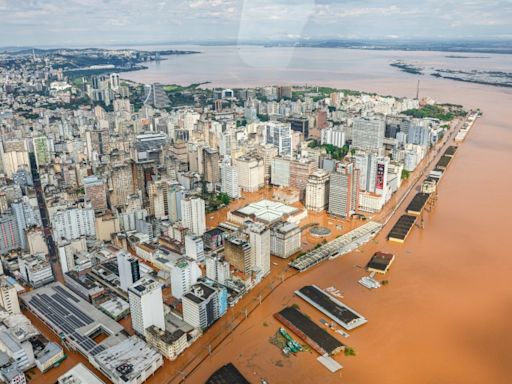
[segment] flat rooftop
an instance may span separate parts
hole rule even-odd
[[[418,192],[414,197],[410,203],[407,207],[406,210],[408,214],[414,214],[418,215],[422,212],[430,197],[430,193]]]
[[[61,384],[103,384],[105,383],[95,375],[82,363],[79,363],[58,378],[58,383]]]
[[[304,255],[299,257],[289,264],[292,267],[302,272],[328,258],[335,257],[349,252],[357,248],[368,241],[382,228],[382,224],[371,221],[317,248]]]
[[[402,215],[397,222],[390,231],[388,235],[388,240],[395,241],[403,243],[409,234],[412,228],[415,223],[417,217],[409,215]]]
[[[328,316],[337,323],[347,330],[351,330],[360,326],[367,322],[366,318],[344,304],[324,292],[318,287],[314,285],[308,285],[294,292],[296,295],[300,297],[320,311]]]
[[[376,252],[369,261],[365,267],[369,270],[373,270],[382,273],[386,273],[389,268],[395,257],[393,254],[386,253],[380,252]]]
[[[75,294],[59,282],[48,285],[21,295],[21,299],[28,307],[34,313],[53,329],[56,334],[62,336],[87,358],[92,357],[125,339],[122,326],[115,321]],[[103,330],[108,336],[105,340],[98,344],[89,336]]]
[[[232,363],[228,363],[214,372],[212,376],[207,380],[206,384],[251,384],[238,370]]]
[[[233,212],[233,214],[245,217],[251,217],[258,221],[266,223],[272,223],[280,220],[286,216],[292,216],[301,212],[302,210],[282,203],[264,199],[264,200],[249,204]]]
[[[344,348],[343,344],[301,312],[295,308],[291,307],[287,307],[274,315],[276,319],[283,323],[287,327],[291,329],[294,333],[313,347],[316,351],[322,355],[326,353],[330,355],[336,353]]]

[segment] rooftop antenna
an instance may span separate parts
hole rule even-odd
[[[420,100],[419,99],[420,83],[420,82],[419,78],[417,84],[416,99]]]

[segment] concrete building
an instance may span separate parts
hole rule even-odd
[[[291,163],[290,159],[281,157],[275,157],[272,162],[271,169],[271,181],[272,185],[279,186],[288,187],[290,184],[290,163]]]
[[[272,225],[270,232],[270,250],[272,255],[283,258],[287,258],[297,252],[301,249],[301,231],[299,225],[292,223],[280,222]]]
[[[86,198],[90,201],[92,206],[95,211],[103,211],[107,209],[106,185],[105,181],[101,179],[96,176],[90,176],[85,178],[84,178],[83,182]]]
[[[224,256],[226,260],[233,267],[240,272],[247,276],[249,275],[254,265],[254,261],[252,258],[253,254],[250,243],[235,237],[228,237],[224,243]]]
[[[227,279],[231,278],[229,262],[224,259],[224,257],[217,254],[212,256],[207,256],[205,260],[206,270],[206,277],[223,285]]]
[[[21,313],[17,292],[15,286],[9,283],[6,276],[0,276],[0,306],[5,309],[8,313],[12,314],[16,314]]]
[[[119,272],[120,286],[122,290],[127,291],[129,287],[139,280],[141,276],[140,268],[138,259],[133,256],[127,252],[123,251],[119,251],[117,254],[117,263]]]
[[[181,200],[181,207],[182,221],[183,225],[191,230],[195,234],[200,236],[204,233],[206,229],[205,218],[205,201],[198,197],[189,197]]]
[[[1,254],[6,254],[12,250],[20,248],[22,244],[20,238],[16,219],[14,215],[5,214],[0,216],[0,250]]]
[[[82,236],[95,237],[96,233],[95,218],[94,209],[90,208],[68,208],[68,209],[57,211],[52,218],[53,229],[57,241],[61,239],[72,240],[80,238]]]
[[[352,130],[352,147],[355,148],[370,150],[378,150],[382,148],[385,134],[385,122],[383,119],[375,118],[367,118],[362,117],[354,119]]]
[[[58,378],[58,384],[106,384],[101,380],[82,363],[79,363]]]
[[[239,180],[237,167],[232,165],[231,164],[231,160],[227,157],[223,162],[221,166],[221,192],[226,193],[229,197],[233,199],[237,199],[241,197],[240,185]]]
[[[335,146],[341,148],[345,145],[345,131],[342,127],[334,127],[326,128],[321,130],[321,144],[327,144]]]
[[[306,187],[305,200],[305,205],[306,209],[311,210],[316,212],[320,212],[327,209],[329,200],[329,189],[330,175],[327,171],[320,169],[312,173],[308,178]]]
[[[145,329],[153,325],[161,329],[165,329],[164,311],[161,285],[147,275],[128,288],[131,316],[133,329],[140,335],[145,335]]]
[[[356,210],[359,204],[359,170],[355,168],[354,163],[338,163],[336,172],[331,173],[330,177],[329,198],[329,213],[333,215],[344,217],[350,217]]]
[[[318,163],[313,160],[302,159],[300,160],[294,160],[290,162],[290,176],[289,187],[296,188],[299,192],[300,200],[304,201],[306,188],[309,176],[318,169]]]
[[[270,231],[267,226],[261,223],[251,223],[247,228],[247,232],[249,236],[249,241],[251,248],[251,260],[254,264],[254,269],[259,272],[261,277],[266,276],[270,271]]]
[[[112,166],[111,175],[111,181],[110,200],[113,207],[122,206],[126,205],[128,202],[128,198],[134,191],[134,185],[132,171],[131,167],[127,164],[121,164]]]
[[[196,328],[205,329],[212,325],[223,313],[221,313],[221,307],[219,291],[215,288],[204,283],[201,282],[191,287],[191,290],[184,295],[182,300],[183,306],[183,317],[184,321]]]
[[[146,341],[165,357],[172,361],[176,359],[189,345],[187,333],[180,329],[173,331],[163,330],[154,326],[151,326],[146,329]]]
[[[215,184],[219,183],[221,179],[219,163],[220,163],[220,159],[219,152],[211,148],[207,147],[208,148],[203,148],[203,164],[204,178],[205,182],[211,184]]]
[[[35,364],[35,359],[32,346],[28,341],[24,342],[18,341],[16,337],[12,334],[10,330],[5,329],[0,331],[0,350],[8,355],[14,361],[21,371],[24,371],[34,366]]]
[[[264,136],[265,134],[265,143],[274,145],[278,150],[278,154],[282,156],[292,156],[292,140],[291,127],[289,123],[267,122],[265,125]]]
[[[245,192],[255,192],[264,186],[264,176],[265,172],[263,159],[258,156],[243,156],[235,159],[235,165],[238,175],[239,187]]]
[[[171,265],[171,275],[170,275],[172,295],[178,299],[182,299],[183,296],[197,281],[202,275],[201,270],[196,262],[185,258],[181,258]]]
[[[25,281],[34,288],[40,287],[55,280],[52,269],[50,264],[47,260],[45,254],[37,254],[35,255],[29,255],[19,258],[19,269],[22,276]]]
[[[198,262],[204,262],[205,255],[204,254],[204,245],[203,238],[200,236],[192,234],[185,235],[185,252],[188,257]]]

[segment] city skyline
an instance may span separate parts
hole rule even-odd
[[[512,28],[509,21],[512,17],[512,2],[508,0],[479,1],[447,1],[433,0],[417,2],[375,0],[338,2],[330,0],[302,0],[294,2],[286,0],[253,2],[232,0],[163,1],[143,3],[124,0],[81,0],[65,1],[59,0],[22,2],[10,0],[0,0],[0,46],[61,46],[142,44],[172,42],[206,42],[219,41],[240,42],[277,40],[282,41],[329,39],[437,40],[442,39],[460,40],[512,39]]]

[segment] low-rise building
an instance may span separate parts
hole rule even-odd
[[[151,326],[146,329],[145,337],[147,342],[161,353],[165,357],[170,360],[175,360],[179,354],[180,354],[188,347],[187,334],[182,330],[178,329],[173,332],[161,329],[155,326]]]

